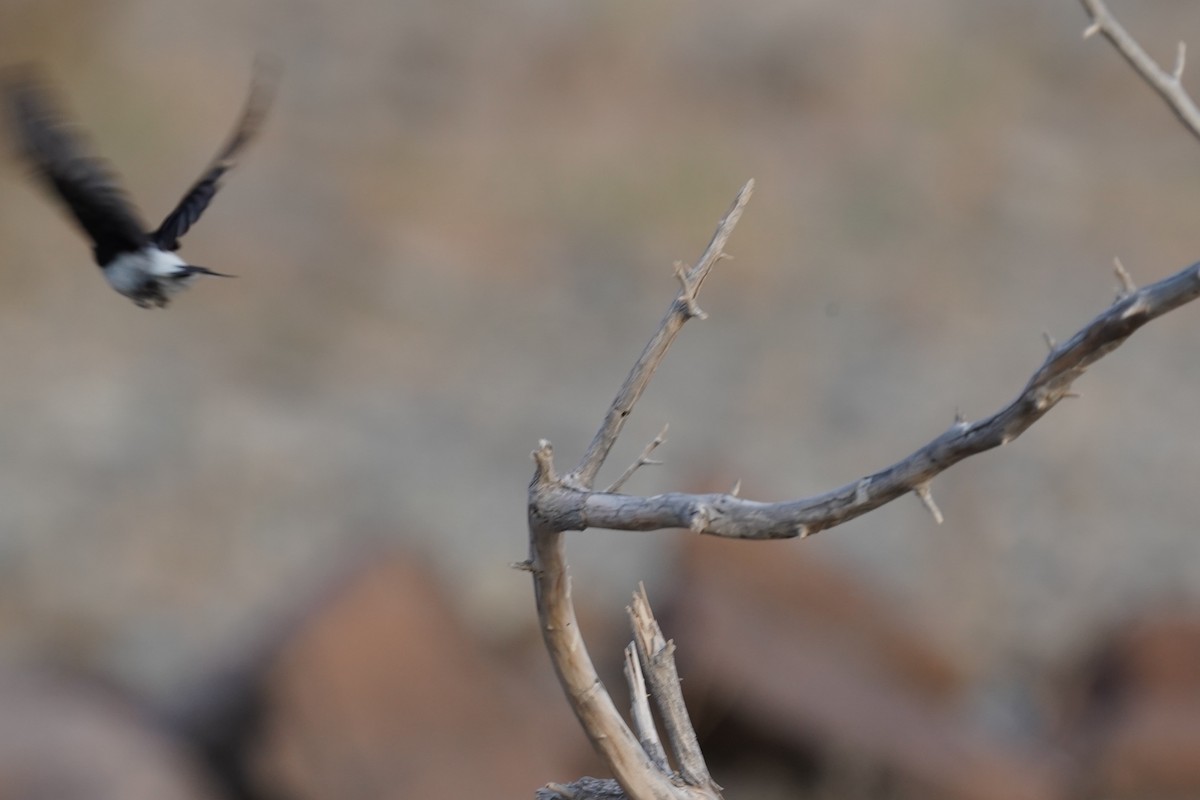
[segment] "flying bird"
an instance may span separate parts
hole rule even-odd
[[[137,211],[106,162],[88,153],[83,135],[62,115],[51,93],[32,67],[19,68],[3,78],[3,91],[17,145],[39,179],[51,189],[93,243],[93,256],[111,287],[143,308],[166,307],[172,295],[189,285],[197,275],[231,276],[185,262],[177,253],[181,239],[205,211],[240,152],[258,132],[273,95],[275,71],[259,66],[237,128],[217,156],[156,230],[148,231]]]

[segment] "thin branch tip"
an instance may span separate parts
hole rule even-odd
[[[653,440],[647,444],[639,456],[606,491],[606,493],[613,493],[619,490],[630,477],[642,466],[660,466],[665,462],[649,458],[656,448],[657,448],[666,442],[666,436],[670,423],[665,423],[663,427]]]
[[[656,333],[652,337],[630,371],[609,408],[601,425],[580,461],[569,474],[568,480],[571,485],[590,490],[599,472],[621,432],[627,418],[685,322],[693,318],[707,316],[697,304],[697,295],[705,278],[721,254],[738,221],[754,187],[754,180],[749,180],[743,187],[719,223],[703,253],[690,269],[676,263],[675,273],[681,285],[681,291],[672,302]]]

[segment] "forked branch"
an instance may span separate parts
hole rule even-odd
[[[1172,71],[1168,73],[1157,64],[1125,29],[1112,14],[1103,0],[1080,0],[1093,21],[1084,31],[1085,38],[1101,33],[1154,91],[1162,97],[1179,120],[1195,136],[1200,139],[1200,110],[1181,83],[1186,61],[1186,45],[1182,42],[1178,43],[1176,59]]]
[[[595,480],[633,408],[685,321],[703,315],[696,298],[712,266],[724,256],[724,247],[754,189],[752,180],[742,188],[700,259],[690,268],[675,269],[682,287],[604,416],[604,420],[579,464],[566,476],[556,474],[551,446],[543,440],[533,454],[536,466],[529,492],[530,559],[521,566],[533,573],[539,618],[548,652],[577,717],[618,782],[585,778],[569,785],[549,784],[538,793],[539,798],[632,798],[636,800],[717,800],[721,791],[709,776],[682,703],[672,649],[654,623],[642,592],[634,600],[635,646],[626,650],[626,672],[633,698],[632,717],[638,733],[631,731],[600,681],[578,629],[571,596],[563,532],[594,527],[627,530],[679,528],[734,538],[753,539],[804,536],[844,523],[907,493],[915,493],[939,523],[941,514],[930,493],[930,480],[960,460],[1014,440],[1071,392],[1071,386],[1090,365],[1120,345],[1142,325],[1200,296],[1200,262],[1139,290],[1118,261],[1115,268],[1122,287],[1116,301],[1062,345],[1047,337],[1050,352],[1012,402],[987,418],[972,423],[960,418],[925,446],[891,466],[822,495],[774,503],[752,502],[731,494],[665,494],[643,498],[614,492],[633,469],[649,461],[654,442],[609,492],[593,491]],[[1102,33],[1165,101],[1187,129],[1200,139],[1200,112],[1182,85],[1185,51],[1182,44],[1172,73],[1159,67],[1116,21],[1101,0],[1081,0],[1093,20],[1085,34]],[[670,751],[679,772],[672,772],[645,697],[647,683],[664,721]]]
[[[568,482],[585,490],[590,490],[600,469],[616,441],[628,417],[684,323],[689,319],[703,315],[695,300],[704,280],[717,262],[727,256],[724,247],[738,222],[753,192],[755,182],[751,179],[741,189],[730,208],[720,222],[708,246],[698,261],[690,269],[676,264],[676,275],[681,284],[681,289],[669,308],[657,331],[648,343],[614,399],[601,425],[580,462],[568,478]]]
[[[910,492],[925,500],[931,479],[963,459],[1012,441],[1071,393],[1071,386],[1090,365],[1122,344],[1133,332],[1152,320],[1200,296],[1200,264],[1193,264],[1172,276],[1123,296],[1067,341],[1054,347],[1014,401],[990,416],[974,422],[959,420],[920,449],[890,466],[831,491],[816,496],[773,503],[756,502],[727,494],[668,493],[649,497],[586,491],[561,482],[540,496],[539,509],[549,524],[560,530],[583,530],[590,527],[642,531],[676,527],[730,538],[771,539],[805,536],[845,523]]]

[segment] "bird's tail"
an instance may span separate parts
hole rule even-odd
[[[186,275],[191,275],[200,274],[218,277],[233,278],[238,276],[230,274],[218,272],[205,267],[193,265],[187,265],[184,267]]]

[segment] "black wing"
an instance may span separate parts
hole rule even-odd
[[[237,127],[229,140],[203,175],[192,187],[151,236],[156,245],[165,250],[177,250],[180,245],[179,240],[201,216],[219,188],[222,176],[235,164],[236,158],[241,149],[253,139],[260,127],[273,97],[278,70],[272,65],[264,65],[261,61],[257,68],[250,94]]]
[[[6,72],[3,77],[4,93],[11,123],[20,150],[34,167],[39,178],[49,185],[93,242],[97,261],[102,264],[118,253],[142,249],[148,242],[145,228],[135,208],[117,182],[107,163],[88,154],[84,145],[84,137],[60,113],[50,93],[32,68],[25,67]]]

